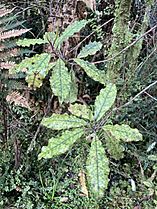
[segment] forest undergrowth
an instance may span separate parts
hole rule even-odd
[[[5,209],[59,209],[157,209],[157,55],[157,1],[109,0],[55,1],[39,0],[9,1],[3,0],[0,4],[0,145],[0,208]]]

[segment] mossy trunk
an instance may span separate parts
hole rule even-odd
[[[137,31],[131,31],[130,26],[129,28],[131,10],[132,0],[116,0],[115,4],[116,4],[115,16],[114,25],[112,31],[113,34],[111,46],[109,50],[108,57],[110,61],[108,62],[107,69],[107,74],[110,81],[124,81],[125,76],[132,78],[133,75],[134,77],[135,72],[138,62],[138,58],[140,54],[142,47],[143,42],[143,38],[142,38],[136,43],[132,46],[127,49],[128,50],[122,50],[124,49],[132,42],[136,39],[134,38],[139,38],[146,30],[148,26],[148,12],[151,8],[152,2],[146,2],[145,5],[145,9],[142,22],[141,23],[136,30]]]
[[[130,12],[131,4],[132,0],[116,0],[116,5],[115,16],[114,25],[112,30],[113,34],[113,37],[111,47],[109,51],[108,57],[110,58],[115,57],[114,59],[109,62],[108,67],[108,74],[110,79],[112,80],[120,76],[120,72],[123,65],[123,62],[125,58],[125,56],[123,53],[117,56],[116,55],[127,46],[130,42],[132,38],[131,34],[129,32],[128,24],[130,17]]]

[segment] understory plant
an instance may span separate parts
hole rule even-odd
[[[124,154],[124,143],[129,142],[142,140],[142,136],[137,129],[133,129],[127,125],[114,125],[108,120],[109,116],[112,111],[108,114],[108,112],[113,105],[116,99],[117,91],[116,85],[109,82],[104,70],[100,70],[93,64],[85,60],[84,59],[100,50],[103,45],[99,42],[91,42],[83,47],[75,58],[70,59],[82,68],[89,77],[105,86],[96,98],[94,106],[90,106],[78,104],[73,104],[77,98],[77,87],[75,79],[75,72],[71,68],[69,69],[70,64],[68,59],[62,55],[62,49],[63,43],[84,27],[89,22],[85,20],[76,21],[69,26],[59,35],[53,32],[44,33],[43,39],[26,39],[18,41],[17,44],[23,47],[38,44],[50,44],[52,51],[51,53],[44,53],[38,54],[30,58],[26,58],[20,63],[10,69],[10,73],[18,73],[22,71],[26,74],[26,80],[29,86],[36,88],[41,87],[45,78],[51,70],[51,74],[49,78],[51,89],[54,95],[58,97],[60,103],[66,102],[70,103],[69,110],[72,114],[54,114],[50,117],[44,117],[41,124],[60,133],[57,136],[49,139],[48,145],[43,147],[41,152],[39,155],[39,159],[44,158],[51,158],[64,153],[69,150],[76,141],[85,137],[91,145],[87,159],[86,168],[89,187],[92,195],[97,199],[103,197],[104,190],[108,187],[110,169],[108,155],[117,160],[123,158]]]
[[[28,39],[18,40],[17,43],[18,46],[29,47],[30,45],[43,44],[49,45],[51,48],[51,52],[47,53],[45,52],[40,54],[36,54],[34,57],[26,58],[9,70],[10,74],[17,74],[23,72],[25,75],[25,79],[28,84],[28,86],[34,89],[39,88],[43,85],[43,81],[50,72],[49,80],[51,88],[53,94],[58,97],[60,103],[67,102],[71,103],[77,101],[77,94],[78,90],[76,82],[75,74],[74,70],[70,67],[70,60],[75,62],[82,67],[91,78],[104,84],[105,83],[104,78],[106,76],[102,76],[104,72],[97,69],[95,65],[91,64],[88,62],[81,59],[93,55],[102,48],[102,43],[95,41],[91,42],[82,48],[76,58],[73,61],[73,58],[69,60],[66,56],[63,56],[62,49],[65,41],[66,41],[76,33],[80,31],[89,21],[83,20],[79,20],[81,21],[76,21],[70,25],[64,30],[60,36],[54,32],[46,32],[43,37],[38,39]]]
[[[110,169],[109,166],[109,159],[108,155],[117,160],[123,158],[124,154],[124,143],[128,143],[134,141],[138,141],[142,140],[142,136],[136,128],[132,128],[128,125],[121,125],[109,123],[107,114],[113,105],[115,101],[117,93],[116,84],[108,83],[105,88],[101,90],[95,101],[94,107],[75,103],[77,104],[70,105],[69,112],[70,110],[71,114],[52,114],[52,116],[43,118],[41,124],[46,127],[60,132],[57,136],[50,139],[47,146],[42,147],[42,151],[39,155],[39,159],[46,158],[52,158],[56,156],[64,153],[70,149],[76,141],[85,137],[91,144],[86,163],[87,178],[91,196],[97,199],[103,197],[104,191],[108,186]]]

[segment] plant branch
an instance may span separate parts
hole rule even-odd
[[[118,108],[118,110],[129,105],[138,97],[142,94],[146,92],[148,89],[157,84],[157,80],[155,81],[146,87],[136,95],[128,101],[128,102],[121,106],[117,108],[114,109],[117,110]]]

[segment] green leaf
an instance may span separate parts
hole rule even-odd
[[[66,67],[64,62],[63,60],[59,58],[57,61],[52,73],[52,76],[50,78],[50,82],[52,90],[54,94],[55,95],[59,97],[59,100],[61,103],[66,100],[69,95],[71,84],[71,76],[69,72],[68,73],[68,68]]]
[[[39,44],[45,44],[46,42],[46,41],[40,38],[38,39],[30,39],[24,38],[23,40],[19,40],[16,42],[18,46],[27,47],[31,46],[29,45],[33,45],[33,46],[37,44],[41,45]]]
[[[125,150],[122,144],[121,144],[122,142],[118,139],[115,138],[107,132],[104,132],[105,139],[107,150],[111,156],[113,158],[117,160],[118,160],[124,157],[124,155],[123,151]]]
[[[96,97],[95,104],[94,118],[96,121],[100,120],[107,111],[111,108],[115,101],[117,92],[116,86],[117,85],[109,83],[111,84],[106,85],[106,88],[101,90],[99,95]]]
[[[78,90],[78,86],[76,82],[76,78],[74,72],[72,71],[70,72],[71,76],[70,90],[68,95],[64,101],[64,102],[69,103],[73,103],[77,100]]]
[[[89,44],[82,48],[82,49],[78,55],[77,58],[81,58],[86,57],[89,55],[93,55],[102,48],[102,43],[100,42],[93,41],[95,42],[90,42]]]
[[[74,60],[80,67],[84,69],[84,70],[87,74],[90,77],[94,80],[99,82],[103,84],[107,83],[106,82],[106,76],[104,71],[102,71],[98,70],[94,64],[88,62],[78,58],[75,58]]]
[[[89,22],[85,20],[79,20],[81,21],[76,21],[68,26],[65,30],[57,40],[56,43],[57,47],[61,45],[64,41],[68,40],[68,38],[72,37],[75,33],[79,32],[84,26],[85,28],[85,25]]]
[[[29,86],[33,86],[35,89],[36,87],[38,88],[42,86],[42,82],[44,78],[45,78],[48,73],[48,72],[54,65],[54,63],[49,64],[51,57],[51,55],[47,53],[41,53],[43,54],[38,54],[30,58],[26,58],[20,63],[16,65],[15,66],[14,68],[9,71],[9,73],[14,74],[14,73],[25,72],[26,74],[26,82],[27,82]]]
[[[46,146],[42,147],[42,150],[38,157],[39,159],[44,158],[51,158],[58,155],[62,154],[69,150],[74,143],[83,135],[84,131],[83,129],[76,129],[71,131],[65,130],[67,131],[63,132],[61,136],[58,136],[54,138],[49,139],[48,146]]]
[[[90,118],[93,118],[92,112],[88,107],[87,105],[77,104],[78,103],[71,105],[73,104],[71,104],[68,109],[73,115],[83,118],[90,120],[92,119]]]
[[[110,170],[109,167],[109,162],[107,157],[106,157],[104,149],[100,140],[99,140],[96,135],[94,140],[92,141],[90,151],[88,156],[86,165],[87,171],[87,176],[91,191],[93,194],[95,198],[99,198],[103,197],[104,191],[107,188],[109,180],[108,178]]]
[[[140,141],[142,140],[142,134],[140,134],[139,130],[135,128],[134,129],[132,128],[128,125],[119,125],[115,124],[117,125],[107,125],[103,126],[103,130],[109,134],[113,137],[117,139],[117,140],[121,140],[125,142]]]
[[[66,114],[52,114],[52,116],[51,117],[43,118],[42,122],[40,123],[43,125],[54,130],[59,130],[73,128],[84,126],[88,123],[82,119],[78,118],[75,116],[70,115]]]

